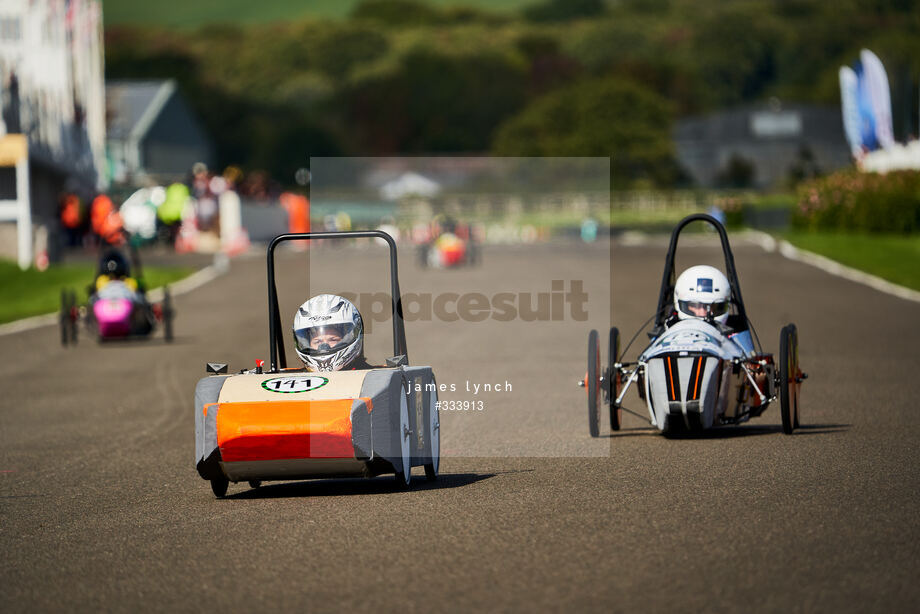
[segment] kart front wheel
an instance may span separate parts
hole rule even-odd
[[[784,434],[791,434],[798,425],[798,384],[799,370],[798,363],[797,330],[795,324],[789,324],[781,330],[780,342],[778,382],[783,430]]]
[[[398,488],[408,488],[411,481],[411,434],[406,389],[405,385],[401,386],[399,418],[396,435],[397,439],[397,450],[401,454],[400,467],[396,467],[395,476],[396,483]]]
[[[174,315],[171,296],[168,286],[165,286],[162,307],[162,314],[164,325],[164,337],[166,342],[172,342],[173,338],[173,319]]]
[[[602,402],[599,370],[600,360],[598,334],[596,330],[591,330],[588,339],[588,367],[585,387],[587,391],[589,427],[591,437],[600,437],[601,408]]]
[[[616,402],[620,392],[620,383],[619,372],[615,365],[618,361],[620,349],[620,341],[619,332],[616,327],[612,327],[609,332],[607,377],[606,387],[609,392],[610,416],[610,424],[612,432],[620,430],[622,414],[622,409]]]
[[[211,490],[217,498],[224,498],[227,492],[229,484],[229,480],[226,478],[214,478],[210,480]]]

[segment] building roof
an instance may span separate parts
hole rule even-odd
[[[108,127],[107,138],[113,140],[141,139],[176,89],[174,80],[147,80],[143,81],[125,80],[123,81],[108,81],[106,85],[106,98]]]

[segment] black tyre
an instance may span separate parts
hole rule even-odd
[[[406,389],[404,384],[401,388],[400,401],[399,422],[397,426],[396,437],[397,450],[401,455],[400,466],[395,467],[395,479],[397,488],[406,489],[410,486],[411,478],[411,445],[412,443]]]
[[[70,311],[68,320],[70,324],[70,338],[71,344],[76,345],[78,340],[78,313],[77,306],[76,291],[70,289],[69,296],[69,301]]]
[[[71,311],[69,303],[69,292],[65,289],[61,291],[61,307],[59,317],[59,321],[62,346],[67,346],[70,339],[70,325]]]
[[[222,498],[226,495],[228,488],[229,484],[229,480],[226,478],[215,478],[210,480],[210,483],[212,491],[217,498]]]
[[[798,424],[797,414],[798,410],[797,380],[798,370],[797,335],[797,330],[794,324],[789,324],[781,330],[777,383],[779,391],[783,432],[787,434],[792,434],[794,429]]]
[[[599,369],[600,361],[598,334],[596,330],[591,330],[588,339],[588,366],[586,387],[588,398],[588,409],[589,429],[591,437],[599,437],[600,433],[601,411],[602,400]]]
[[[429,393],[429,400],[426,425],[427,429],[426,437],[428,450],[427,461],[424,465],[425,474],[428,481],[434,481],[438,478],[440,459],[440,431],[439,414],[437,396],[436,392]],[[436,385],[434,378],[431,383],[435,384],[436,391]]]
[[[417,249],[417,258],[420,268],[427,268],[428,264],[428,244],[421,244]]]
[[[171,296],[168,286],[164,286],[164,296],[162,305],[162,309],[164,329],[164,337],[166,342],[172,342],[173,338],[173,320],[174,314]]]
[[[480,258],[479,247],[477,243],[471,238],[467,241],[467,265],[474,266],[478,264]]]
[[[609,332],[608,349],[608,359],[606,388],[609,392],[610,416],[610,426],[612,431],[620,431],[622,415],[622,408],[615,402],[620,392],[620,381],[619,372],[615,365],[618,361],[620,349],[620,338],[618,328],[612,327]]]
[[[250,480],[248,483],[251,488],[255,489],[260,488],[262,484],[262,480]]]

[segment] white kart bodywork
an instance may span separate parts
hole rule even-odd
[[[665,433],[678,425],[673,421],[678,420],[686,428],[709,428],[723,419],[732,418],[744,412],[740,402],[730,402],[730,398],[737,400],[738,388],[745,377],[744,370],[735,366],[737,361],[752,358],[754,354],[749,331],[738,334],[725,333],[715,326],[702,320],[688,319],[676,323],[655,339],[639,358],[639,364],[644,366],[644,394],[652,423]]]

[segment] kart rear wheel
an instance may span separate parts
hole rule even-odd
[[[620,381],[619,372],[615,366],[618,360],[620,351],[620,341],[619,332],[616,327],[612,327],[609,332],[607,378],[606,387],[609,391],[610,419],[611,430],[616,431],[620,430],[622,414],[622,409],[616,402],[620,392]]]
[[[62,346],[67,346],[70,339],[70,322],[72,310],[69,304],[69,292],[64,288],[61,292],[61,308],[59,318],[61,338]]]
[[[164,296],[162,304],[162,309],[164,328],[164,337],[166,342],[172,342],[173,338],[173,311],[171,295],[168,286],[164,286]]]
[[[217,498],[224,498],[227,492],[229,484],[229,480],[226,478],[215,478],[210,480],[210,483],[212,491]]]
[[[401,467],[396,467],[395,476],[396,483],[398,488],[408,488],[411,481],[411,436],[406,389],[405,385],[402,385],[400,393],[400,406],[398,430],[396,434],[398,441],[398,450],[401,455]]]
[[[778,382],[783,430],[784,434],[791,434],[798,423],[798,403],[797,384],[798,368],[797,330],[794,324],[789,324],[781,330],[780,342],[779,359]]]
[[[417,249],[417,257],[420,268],[427,268],[428,264],[428,244],[421,244]]]
[[[428,441],[429,454],[427,460],[429,461],[424,466],[425,473],[428,481],[432,481],[436,480],[439,472],[440,452],[440,430],[437,392],[432,392],[429,396],[429,403],[427,419]],[[432,385],[436,381],[432,378]]]
[[[72,345],[76,345],[78,338],[78,320],[79,314],[77,304],[76,291],[70,289],[69,294],[69,299],[70,313],[68,318],[70,325],[70,341]]]
[[[260,488],[262,484],[262,480],[250,480],[248,483],[251,488],[255,489]]]
[[[599,369],[600,361],[598,334],[596,330],[591,330],[588,339],[588,366],[586,387],[588,398],[588,407],[589,429],[591,437],[599,437],[600,433],[601,411],[602,400]]]

